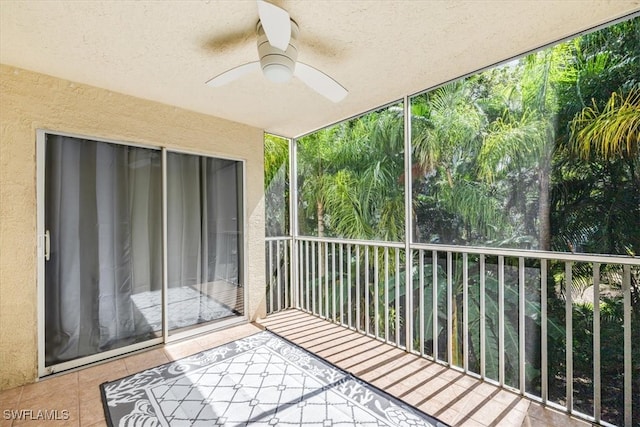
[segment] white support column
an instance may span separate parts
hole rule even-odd
[[[167,177],[167,164],[168,158],[167,149],[163,147],[161,152],[162,164],[162,242],[164,242],[162,246],[162,330],[164,343],[169,340],[168,322],[168,249],[167,245],[168,239],[168,216],[167,193],[168,186]]]
[[[299,234],[298,219],[298,203],[297,160],[297,139],[289,139],[289,183],[290,187],[289,198],[289,222],[291,241],[289,246],[290,250],[290,276],[291,306],[300,309],[299,293],[298,289],[300,284],[298,270],[298,239]]]
[[[415,326],[413,323],[414,310],[413,303],[413,285],[412,270],[413,258],[411,250],[411,244],[413,240],[412,203],[412,147],[411,116],[410,99],[406,95],[403,100],[404,140],[404,174],[405,178],[404,183],[405,207],[405,310],[405,342],[407,351],[413,351],[413,331]],[[422,271],[418,274],[422,275]]]

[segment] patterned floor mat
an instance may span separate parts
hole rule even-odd
[[[441,422],[369,385],[301,348],[268,331],[264,331],[243,339],[115,381],[101,385],[106,418],[112,426],[314,426],[321,427],[354,426],[444,426]]]

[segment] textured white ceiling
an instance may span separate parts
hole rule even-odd
[[[259,74],[250,75],[221,88],[208,87],[204,83],[212,77],[232,67],[257,59],[254,30],[258,19],[256,3],[252,1],[65,1],[0,0],[0,62],[11,65],[243,123],[285,136],[296,136],[395,100],[514,56],[640,10],[640,0],[595,1],[579,0],[554,0],[384,1],[380,0],[322,1],[298,0],[273,1],[287,10],[300,27],[299,60],[316,67],[331,75],[351,92],[343,102],[334,104],[295,80],[285,84],[270,83]]]

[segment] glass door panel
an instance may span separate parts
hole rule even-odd
[[[244,314],[242,263],[242,162],[177,153],[167,153],[167,271],[168,275],[167,304],[168,327],[171,332]]]
[[[162,334],[161,297],[162,281],[161,152],[154,150],[50,134],[46,136],[44,179],[44,226],[49,238],[49,252],[45,255],[44,282],[44,358],[46,367],[121,348],[152,339]]]

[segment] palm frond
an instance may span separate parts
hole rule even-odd
[[[606,160],[620,158],[637,159],[639,154],[640,128],[640,87],[634,87],[625,98],[620,92],[613,92],[605,105],[601,110],[593,100],[593,105],[585,108],[571,121],[571,146],[573,151],[583,159],[588,160],[595,154]]]

